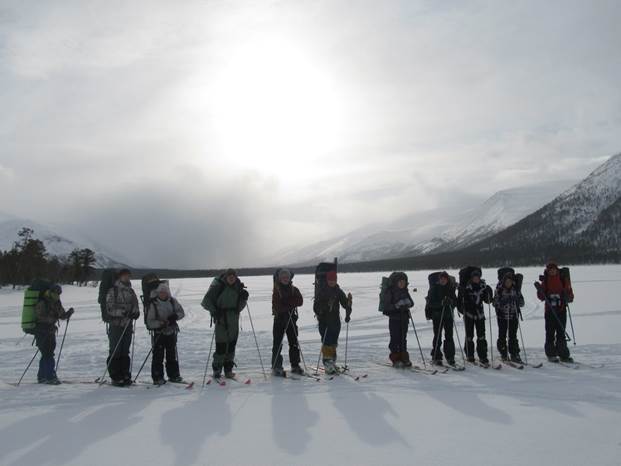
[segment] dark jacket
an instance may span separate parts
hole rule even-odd
[[[456,307],[457,303],[456,291],[454,285],[450,282],[446,285],[436,284],[430,287],[426,300],[425,314],[427,319],[430,320],[436,317],[440,317],[444,310],[444,319],[452,318],[452,310]]]
[[[337,284],[335,287],[323,286],[316,295],[313,307],[314,312],[319,320],[340,320],[340,305],[346,310],[346,315],[351,315],[351,305],[346,294],[345,294]]]
[[[272,297],[272,312],[275,317],[279,317],[284,316],[288,317],[291,312],[303,305],[303,298],[298,288],[291,284],[286,286],[281,283],[276,282],[274,285]]]
[[[54,300],[44,296],[43,298],[38,301],[35,308],[36,322],[39,329],[46,329],[53,333],[57,331],[57,324],[58,320],[64,320],[67,318],[67,314],[60,300]]]
[[[413,300],[407,288],[400,289],[398,286],[394,285],[387,289],[383,297],[383,306],[384,314],[389,316],[391,318],[399,319],[403,317],[403,315],[409,317],[409,313],[407,311],[414,306]],[[400,305],[397,303],[403,303]]]
[[[206,294],[203,299],[201,304],[204,309],[208,310],[214,319],[217,320],[229,311],[240,313],[246,306],[249,295],[245,288],[245,285],[238,279],[231,285],[228,284],[224,275],[214,278]]]
[[[525,303],[522,293],[514,287],[508,289],[499,283],[496,290],[493,304],[496,310],[497,319],[510,320],[518,319],[521,307],[523,307]]]
[[[485,320],[485,310],[483,304],[486,303],[488,304],[492,302],[493,298],[493,291],[491,287],[487,285],[482,279],[480,283],[476,284],[470,282],[464,287],[459,287],[458,302],[458,310],[468,318],[476,320]]]

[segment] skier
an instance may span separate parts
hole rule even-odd
[[[464,316],[464,323],[466,336],[465,347],[466,358],[470,363],[475,363],[475,344],[474,339],[476,330],[477,341],[476,342],[476,351],[481,365],[485,366],[489,365],[488,354],[488,344],[486,338],[484,303],[491,303],[493,299],[493,290],[481,279],[482,274],[481,269],[477,267],[470,267],[462,270],[469,276],[465,277],[465,286],[460,286],[458,296],[458,312]]]
[[[34,331],[36,345],[42,355],[39,362],[38,383],[43,384],[57,385],[61,383],[57,377],[55,368],[56,368],[55,356],[57,325],[59,319],[64,320],[69,319],[74,312],[73,307],[65,312],[60,299],[63,290],[60,285],[54,284],[47,290],[43,292],[35,307],[36,323]]]
[[[172,297],[167,283],[161,282],[151,294],[145,317],[147,328],[151,333],[153,352],[151,372],[154,385],[162,385],[167,382],[164,378],[164,356],[166,360],[166,373],[170,382],[177,383],[184,383],[180,374],[177,349],[177,335],[179,331],[177,321],[182,319],[185,315],[183,308],[176,299]]]
[[[455,366],[455,346],[453,336],[453,311],[457,304],[457,298],[455,294],[455,284],[447,272],[443,271],[438,274],[437,282],[431,284],[426,300],[425,312],[427,320],[432,320],[434,333],[433,342],[433,348],[431,353],[433,364],[442,366],[443,355],[450,366]],[[443,354],[440,345],[443,329],[444,331],[444,356]]]
[[[287,269],[280,269],[275,274],[274,284],[272,298],[272,312],[274,317],[273,328],[272,371],[275,376],[285,376],[286,374],[283,368],[283,359],[281,353],[283,341],[286,333],[289,345],[289,358],[291,366],[291,372],[302,375],[304,372],[300,365],[300,351],[298,339],[298,329],[297,325],[298,315],[297,308],[303,305],[303,298],[298,288],[292,284],[293,273]]]
[[[389,357],[394,367],[411,367],[412,365],[407,348],[407,335],[409,328],[410,314],[410,310],[414,305],[413,300],[408,290],[408,276],[403,272],[393,272],[388,279],[388,286],[382,297],[383,303],[383,313],[389,317],[389,323],[390,341],[389,345],[390,353]]]
[[[246,306],[249,296],[244,285],[239,279],[235,270],[229,269],[219,277],[214,278],[201,304],[203,308],[210,312],[212,319],[215,324],[215,334],[216,346],[212,366],[214,379],[221,379],[223,367],[226,378],[234,378],[235,352],[239,331],[239,314]]]
[[[314,304],[314,312],[318,320],[320,335],[322,339],[322,345],[321,352],[323,356],[323,363],[327,374],[334,374],[338,372],[336,365],[338,340],[340,334],[341,326],[340,305],[346,310],[345,322],[349,323],[351,319],[352,307],[352,297],[351,292],[347,295],[343,292],[337,283],[337,274],[336,270],[330,270],[325,275],[326,282],[325,286],[321,286],[316,292]]]
[[[524,299],[520,290],[516,287],[515,276],[513,272],[507,272],[502,278],[497,285],[493,304],[496,312],[498,327],[498,333],[497,348],[503,361],[509,360],[516,363],[523,364],[520,356],[520,349],[517,334],[519,326],[519,320],[520,308],[524,306]]]
[[[546,355],[550,361],[555,362],[559,359],[564,362],[573,362],[567,344],[565,336],[566,334],[565,330],[567,322],[567,304],[573,302],[574,296],[570,281],[562,278],[558,264],[552,262],[547,265],[543,275],[539,278],[541,282],[535,282],[538,297],[541,301],[545,301],[545,330],[546,334],[545,343],[545,351]]]
[[[131,362],[130,357],[130,349],[133,336],[132,320],[138,319],[140,315],[138,299],[131,285],[131,272],[127,269],[121,269],[114,285],[108,292],[106,299],[106,317],[108,324],[109,351],[108,362],[110,377],[114,386],[127,386],[132,384],[132,379],[130,369]]]

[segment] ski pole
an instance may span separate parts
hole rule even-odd
[[[151,355],[153,351],[154,346],[156,345],[161,335],[161,332],[155,339],[154,341],[152,338],[152,344],[150,349],[139,370],[135,377],[133,382],[136,383],[137,380],[144,367],[145,366],[147,361]]]
[[[457,326],[456,321],[455,321],[453,312],[451,311],[453,319],[454,326],[455,332],[458,342],[463,361],[464,367],[466,366],[466,360],[462,345],[461,344],[461,343]]]
[[[248,303],[246,303],[246,307],[248,312],[249,318],[249,319],[254,337],[255,342],[263,373],[265,381],[266,379],[267,381],[267,374],[266,374],[260,351],[258,341],[253,323],[251,315],[251,312]]]
[[[574,329],[572,317],[569,305],[567,303],[566,305],[568,314],[571,328],[574,346],[576,345],[576,342]]]
[[[58,369],[60,364],[62,353],[63,348],[70,320],[71,316],[68,317],[66,324],[65,329],[60,347],[59,352],[58,359],[57,359],[55,371],[58,372]]]
[[[566,326],[563,325],[560,319],[560,318],[554,309],[555,308],[550,308],[550,311],[555,318],[559,326],[559,329],[563,330],[565,334],[565,338],[567,342],[572,341],[572,339],[569,335],[566,330]]]
[[[39,349],[37,349],[34,355],[27,366],[22,375],[17,383],[17,386],[19,386],[24,377],[31,366],[34,360],[38,354],[39,353]]]
[[[490,332],[490,343],[489,347],[490,347],[491,362],[491,366],[493,367],[494,359],[494,354],[493,350],[494,346],[493,337],[492,327],[491,312],[491,303],[488,303],[488,316]]]
[[[526,350],[523,337],[522,329],[520,321],[520,319],[518,319],[518,328],[520,333],[520,337],[522,344],[522,349],[524,353],[524,360],[527,365],[528,363],[528,359]],[[520,318],[521,316],[521,311],[520,313]]]
[[[305,360],[300,342],[299,335],[299,329],[294,324],[294,329],[296,334],[296,338],[298,347],[304,368],[304,369],[307,374],[308,370],[307,365],[306,366]],[[297,308],[295,310],[297,313]]]
[[[344,369],[347,370],[348,370],[348,364],[347,366],[348,356],[348,346],[349,326],[349,322],[347,322],[346,325],[346,335],[345,354],[345,362]]]
[[[408,311],[409,313],[409,317],[412,324],[415,335],[419,348],[424,367],[427,368],[426,363],[420,342],[415,325],[413,319],[411,312],[412,311]]]
[[[120,337],[113,351],[110,355],[108,360],[103,374],[98,380],[100,386],[104,384],[106,375],[108,374],[110,365],[111,364],[116,353],[123,339],[131,320],[128,320],[124,327]]]
[[[321,358],[323,346],[327,335],[328,327],[327,322],[326,324],[326,329],[322,338],[321,345],[319,353],[315,375],[318,375],[319,373],[319,366]]]
[[[211,358],[212,351],[213,345],[215,338],[215,328],[213,332],[207,360],[205,367],[202,385],[202,389],[204,389],[206,382],[206,378],[210,360]]]
[[[438,361],[437,356],[438,353],[441,340],[443,325],[443,320],[445,309],[445,305],[443,305],[441,315],[441,317],[438,330],[436,337],[436,344],[434,349],[434,353],[433,357],[434,361]],[[433,325],[433,320],[432,323]]]
[[[274,370],[277,358],[281,354],[283,346],[284,346],[284,339],[287,333],[290,324],[292,320],[292,315],[293,310],[289,313],[289,317],[282,337],[276,355],[273,355],[271,368]]]
[[[135,334],[135,329],[136,321],[134,320],[132,324],[132,347],[131,351],[130,368],[130,375],[133,371],[134,354],[135,346],[135,339],[136,341]]]

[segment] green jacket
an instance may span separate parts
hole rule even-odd
[[[248,298],[248,294],[243,283],[238,278],[233,285],[228,285],[225,279],[224,275],[214,278],[206,294],[203,299],[201,304],[203,308],[210,312],[212,317],[217,320],[228,311],[240,312],[245,308]]]
[[[346,311],[346,315],[348,316],[352,313],[351,305],[346,294],[341,289],[337,284],[336,286],[332,288],[325,286],[320,289],[315,298],[313,309],[319,320],[325,319],[328,320],[340,320],[340,307],[342,306]]]

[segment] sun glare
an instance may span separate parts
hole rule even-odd
[[[342,99],[330,74],[301,50],[274,41],[247,45],[232,53],[225,66],[219,70],[210,101],[217,151],[231,163],[267,174],[279,175],[284,173],[290,176],[303,168],[307,177],[316,158],[336,149],[344,120]]]

